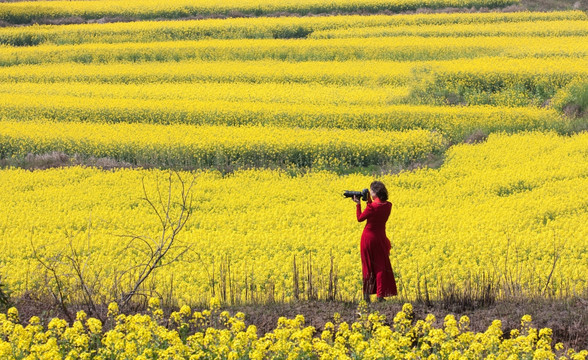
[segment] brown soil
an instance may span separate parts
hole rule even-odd
[[[571,9],[579,10],[588,11],[588,0],[521,0],[521,6],[531,11],[543,11],[566,10],[573,10]]]

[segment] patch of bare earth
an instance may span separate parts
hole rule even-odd
[[[521,6],[531,11],[544,11],[567,10],[579,10],[588,11],[588,0],[521,0]]]
[[[87,166],[101,168],[105,170],[110,170],[118,168],[126,168],[137,167],[127,162],[120,161],[110,158],[84,157],[76,155],[71,156],[62,152],[52,152],[43,154],[29,154],[22,158],[8,158],[0,159],[0,168],[7,167],[18,167],[30,170],[43,170],[51,168],[57,168],[73,166]]]

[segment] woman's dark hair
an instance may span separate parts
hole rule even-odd
[[[371,190],[372,190],[381,201],[387,201],[388,199],[388,192],[385,186],[382,182],[378,181],[373,181],[370,185]]]

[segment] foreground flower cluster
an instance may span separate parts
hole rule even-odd
[[[563,344],[559,343],[552,347],[552,330],[548,328],[539,329],[531,327],[531,315],[523,316],[520,329],[514,329],[508,334],[503,333],[500,320],[494,320],[485,332],[476,333],[469,330],[469,318],[463,315],[458,321],[452,314],[446,316],[442,326],[436,326],[435,315],[429,315],[423,320],[415,320],[411,304],[405,304],[391,322],[377,312],[369,313],[364,302],[358,308],[358,319],[351,324],[341,321],[339,314],[334,314],[334,321],[326,323],[322,332],[311,326],[306,326],[304,316],[298,315],[293,319],[279,318],[276,329],[260,337],[255,325],[246,326],[243,312],[232,316],[226,311],[220,311],[220,302],[213,297],[208,310],[192,312],[189,306],[184,306],[165,320],[157,298],[149,300],[150,314],[120,315],[116,303],[109,305],[107,324],[112,329],[105,331],[100,320],[88,317],[83,311],[78,312],[76,320],[72,325],[56,317],[45,326],[41,325],[39,317],[33,316],[26,327],[20,324],[17,310],[13,307],[5,314],[0,314],[0,356],[4,359],[258,359],[517,359],[525,358],[544,359],[587,359],[588,351],[563,350]]]

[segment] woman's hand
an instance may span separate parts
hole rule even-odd
[[[361,200],[360,199],[358,196],[354,195],[353,198],[352,198],[355,203],[359,204]]]
[[[372,198],[370,192],[368,191],[367,193],[366,200],[368,203],[371,202],[372,202]]]

